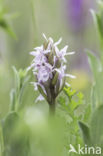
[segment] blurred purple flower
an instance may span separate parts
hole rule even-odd
[[[73,31],[81,31],[84,27],[86,23],[86,13],[87,7],[86,3],[87,3],[86,1],[88,0],[66,0],[67,14],[66,12],[68,20]]]

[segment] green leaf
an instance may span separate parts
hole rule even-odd
[[[20,106],[22,98],[22,96],[24,92],[25,87],[27,84],[30,78],[30,77],[31,76],[27,75],[27,71],[25,68],[24,70],[20,69],[18,72],[17,70],[13,65],[12,69],[13,68],[15,79],[15,90],[14,88],[15,92],[15,94],[13,90],[11,93],[11,106],[13,107],[10,107],[14,110],[15,108],[15,111],[18,110],[19,105]]]
[[[72,111],[78,106],[78,104],[75,100],[71,100],[70,107]]]
[[[77,95],[80,100],[82,100],[84,97],[83,93],[81,92],[80,91]]]
[[[3,28],[8,34],[15,39],[17,39],[16,34],[13,31],[9,23],[9,20],[8,20],[10,18],[10,16],[8,16],[8,12],[7,9],[5,7],[4,3],[3,3],[3,0],[0,0],[0,27]],[[15,16],[16,17],[16,16]],[[8,17],[9,17],[9,18]]]
[[[103,5],[103,2],[101,3],[102,5],[98,5],[100,6],[100,11],[101,12],[97,13],[93,10],[91,8],[91,13],[93,17],[94,23],[99,33],[101,40],[103,40],[103,16],[102,18],[103,8],[101,6]],[[102,8],[102,9],[101,10],[101,8]]]
[[[53,81],[52,79],[52,83],[54,86],[57,82],[59,73],[57,72],[56,71]]]
[[[13,31],[11,27],[10,27],[8,24],[6,29],[5,29],[10,36],[16,40],[17,40],[17,36],[16,35]]]
[[[60,87],[60,82],[58,78],[56,85],[55,86],[55,91],[56,97],[59,93]],[[61,89],[62,89],[62,88],[61,87]]]
[[[96,14],[97,21],[99,33],[100,33],[101,38],[103,38],[103,25],[102,21],[101,16],[100,14]]]
[[[18,98],[19,102],[20,105],[24,91],[25,88],[30,78],[30,76],[29,75],[25,77],[23,81],[24,82],[20,82],[22,83],[21,86]]]
[[[64,87],[64,91],[68,97],[71,97],[75,95],[76,94],[76,90],[72,90],[72,88],[70,87],[66,88],[68,87]]]
[[[7,24],[6,20],[2,19],[1,21],[0,19],[0,27],[1,27],[12,37],[17,40],[17,38],[15,34],[12,30],[8,23]]]
[[[86,105],[84,104],[78,104],[76,108],[74,110],[74,115],[80,120],[84,118],[84,114],[86,113]]]
[[[39,84],[38,87],[38,89],[42,96],[47,100],[47,97],[42,88]]]
[[[96,108],[97,104],[97,94],[96,85],[94,84],[91,91],[91,102],[92,110],[93,112]]]
[[[12,89],[10,93],[10,111],[15,111],[16,98],[16,93],[15,89]]]
[[[91,105],[89,104],[85,106],[87,107],[83,109],[85,109],[84,117],[84,121],[87,122],[90,120],[91,114]]]
[[[18,92],[20,88],[20,79],[19,74],[15,66],[12,67],[12,68],[14,72],[15,78],[15,84],[17,91]]]
[[[98,107],[94,112],[91,119],[90,129],[91,131],[91,137],[92,141],[94,144],[98,144],[102,146],[103,148],[103,105],[102,105]]]
[[[95,96],[95,100],[97,101],[94,101],[100,105],[103,100],[102,91],[103,93],[102,89],[103,91],[103,86],[101,82],[103,81],[103,76],[102,67],[101,63],[102,63],[103,63],[103,62],[101,62],[99,60],[95,55],[87,50],[88,58],[88,60],[90,64],[91,69],[93,73],[94,79],[95,89],[92,93],[93,96]],[[96,103],[92,103],[93,105]],[[93,95],[94,94],[96,95]]]
[[[90,145],[91,144],[90,131],[89,127],[85,124],[83,122],[79,121],[79,126],[81,130],[83,139],[85,144]]]
[[[92,9],[90,10],[93,17],[94,23],[97,28],[97,20],[95,11]]]
[[[0,156],[3,156],[4,148],[4,139],[3,135],[2,126],[0,124]]]
[[[2,125],[3,129],[4,142],[5,148],[4,152],[4,156],[15,156],[13,155],[17,156],[20,155],[24,156],[26,155],[28,156],[29,150],[29,133],[27,125],[25,123],[19,116],[16,112],[12,112],[8,114],[4,120]]]
[[[96,12],[92,10],[91,11],[94,21],[95,24],[99,34],[100,44],[100,58],[102,66],[103,68],[103,1],[101,0],[98,1],[99,6],[99,10],[96,14]]]
[[[87,49],[86,53],[87,51],[88,59],[90,66],[95,78],[97,77],[99,71],[100,72],[102,68],[102,67],[100,62],[96,56],[88,50]]]
[[[66,104],[66,100],[65,97],[61,96],[60,96],[58,100],[58,101],[61,105],[65,105]]]
[[[3,121],[3,127],[4,141],[5,144],[9,144],[11,140],[12,135],[14,134],[9,132],[13,132],[14,129],[17,122],[19,118],[18,114],[15,112],[10,112]]]

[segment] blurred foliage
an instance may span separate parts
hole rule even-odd
[[[13,32],[11,27],[8,22],[8,18],[10,21],[10,16],[12,19],[13,15],[9,16],[8,13],[7,9],[4,7],[3,2],[4,4],[3,0],[0,0],[0,27],[2,27],[9,35],[15,39],[16,39],[16,36],[14,32]]]
[[[58,107],[59,111],[59,115],[63,117],[66,123],[65,128],[66,126],[65,133],[66,137],[65,138],[65,148],[67,152],[69,148],[70,143],[71,144],[75,147],[76,150],[77,145],[80,144],[83,146],[83,142],[82,141],[81,136],[78,125],[78,120],[86,121],[86,122],[88,121],[90,117],[91,111],[90,105],[88,105],[85,103],[84,96],[81,92],[76,92],[76,91],[71,89],[71,87],[65,87],[64,90],[65,95],[60,96],[58,100],[59,105]],[[70,153],[72,154],[70,155],[76,155],[74,154]],[[66,97],[67,95],[67,99]],[[69,153],[68,154],[69,156]]]
[[[83,51],[84,48],[92,49],[92,51],[98,51],[97,38],[96,34],[92,25],[88,17],[85,32],[73,34],[65,24],[65,17],[63,8],[65,1],[54,0],[50,1],[24,0],[4,0],[6,1],[0,0],[0,122],[0,156],[74,156],[79,154],[69,153],[70,146],[71,143],[76,149],[78,144],[84,145],[84,144],[96,146],[97,145],[103,148],[103,128],[102,124],[103,118],[103,77],[103,0],[98,1],[99,11],[92,11],[94,19],[99,35],[100,51],[99,56],[91,52],[91,50],[86,50],[92,73],[92,79],[85,63],[86,57],[81,57],[81,54],[77,51]],[[66,39],[64,42],[71,45],[77,52],[75,58],[70,60],[74,73],[77,77],[77,79],[70,82],[72,87],[65,87],[64,90],[57,99],[57,104],[56,115],[53,117],[49,117],[48,112],[48,106],[46,102],[36,103],[34,102],[38,93],[35,93],[28,81],[32,81],[32,77],[28,76],[32,73],[27,73],[25,67],[27,67],[31,59],[28,54],[29,51],[41,41],[40,37],[43,32],[47,34],[47,36],[52,36],[56,39],[61,36]],[[15,81],[13,78],[13,73],[15,77]],[[13,68],[10,67],[14,64]]]
[[[83,123],[81,122],[79,122],[79,125],[81,129],[84,140],[84,143],[90,146],[95,147],[101,147],[102,150],[103,148],[103,128],[102,124],[103,116],[103,105],[102,105],[98,107],[94,112],[91,117],[91,120],[89,124],[89,127]],[[103,153],[99,154],[102,156],[103,154]]]
[[[70,80],[70,81],[72,88],[78,91],[81,90],[79,91],[84,91],[88,89],[89,87],[90,82],[90,78],[88,74],[82,70],[74,70],[73,69],[72,74],[76,76],[76,79],[72,80]]]
[[[101,147],[102,150],[103,148],[103,131],[102,127],[103,113],[103,94],[102,96],[103,91],[103,87],[102,83],[103,79],[103,31],[102,33],[103,25],[103,1],[101,0],[99,2],[98,0],[99,8],[99,12],[91,11],[94,19],[94,21],[97,27],[96,27],[100,36],[100,58],[99,58],[93,54],[95,53],[93,53],[88,50],[87,51],[88,59],[93,75],[93,83],[91,93],[91,104],[92,112],[91,119],[89,125],[89,127],[85,124],[83,122],[79,122],[79,125],[82,132],[82,134],[84,141],[85,144],[95,147],[97,146]],[[103,154],[99,154],[102,156]]]
[[[103,17],[102,19],[103,13],[103,1],[101,0],[99,2],[98,0],[99,7],[99,11],[97,12],[93,11],[93,10],[91,11],[94,18],[94,21],[97,27],[96,27],[100,35],[100,58],[99,58],[93,54],[90,50],[86,50],[88,56],[88,60],[92,71],[93,73],[93,83],[92,96],[91,94],[92,100],[92,108],[98,106],[96,105],[101,105],[103,101],[103,97],[102,94],[103,90],[103,86],[101,82],[103,81],[103,47],[102,49],[103,43],[103,36],[102,31],[103,27],[102,25]]]
[[[10,94],[11,100],[11,110],[14,111],[19,110],[17,109],[21,106],[17,106],[21,104],[21,100],[23,99],[21,99],[26,85],[30,78],[30,76],[27,76],[27,70],[25,69],[26,70],[21,70],[21,68],[18,72],[14,66],[13,69],[15,77],[15,89],[12,89]]]

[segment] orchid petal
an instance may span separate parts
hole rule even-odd
[[[50,36],[49,40],[53,45],[53,40]]]
[[[42,45],[39,47],[34,48],[34,49],[39,51],[43,50],[43,45]]]
[[[61,43],[62,39],[61,37],[54,45],[55,46],[59,45]]]
[[[62,49],[61,50],[61,51],[66,52],[68,48],[68,45],[67,45]]]

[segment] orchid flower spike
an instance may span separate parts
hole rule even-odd
[[[60,50],[59,50],[58,46],[61,42],[62,41],[61,37],[55,44],[52,38],[47,38],[43,33],[43,36],[45,40],[44,44],[39,47],[34,48],[34,51],[30,52],[30,54],[34,56],[34,58],[31,65],[28,69],[32,69],[33,73],[34,74],[36,78],[36,82],[32,83],[34,86],[35,90],[39,90],[40,94],[36,101],[38,100],[42,101],[40,100],[46,99],[50,107],[50,110],[54,111],[55,109],[55,102],[56,98],[60,92],[61,92],[64,87],[65,84],[68,84],[65,82],[65,78],[67,77],[74,78],[76,77],[72,75],[66,73],[66,64],[67,62],[65,57],[68,55],[70,55],[74,54],[74,52],[70,52],[70,53],[67,52],[68,46],[66,46]]]

